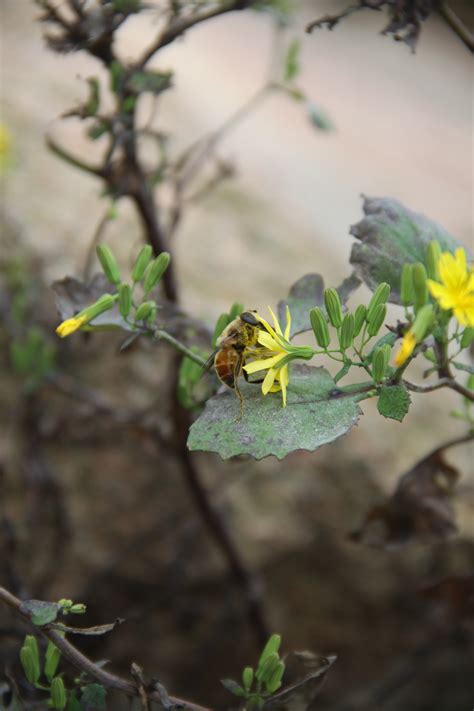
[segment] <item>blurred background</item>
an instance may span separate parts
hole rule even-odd
[[[81,278],[92,237],[107,207],[100,184],[48,152],[43,139],[48,132],[78,155],[99,156],[105,144],[86,140],[81,124],[57,118],[86,97],[85,78],[105,75],[100,64],[84,54],[56,55],[45,48],[37,8],[26,0],[3,0],[1,9],[2,121],[10,137],[9,159],[2,178],[0,382],[0,581],[20,596],[54,600],[63,597],[87,603],[90,624],[126,617],[127,622],[109,636],[80,644],[94,658],[108,658],[125,674],[134,659],[167,685],[168,691],[205,704],[225,706],[233,701],[217,680],[234,675],[257,658],[258,644],[226,565],[196,510],[173,454],[119,414],[130,409],[146,410],[166,428],[167,353],[145,344],[117,357],[118,338],[102,335],[58,343],[53,331],[58,322],[50,282],[67,274]],[[233,164],[237,174],[187,211],[173,244],[183,308],[210,324],[236,300],[259,310],[276,303],[304,272],[321,272],[328,285],[338,285],[350,272],[350,225],[362,218],[362,195],[391,197],[439,222],[467,247],[472,239],[472,54],[437,14],[424,24],[416,53],[380,34],[388,19],[381,13],[365,11],[349,17],[332,31],[303,32],[308,21],[347,6],[347,1],[297,2],[282,46],[297,36],[302,42],[300,86],[335,128],[318,132],[300,105],[277,93],[270,95],[225,135],[219,153]],[[462,615],[449,596],[419,594],[441,580],[473,573],[474,497],[472,462],[466,447],[449,451],[449,460],[463,472],[453,502],[459,532],[452,539],[422,546],[416,539],[395,550],[370,548],[347,538],[371,507],[388,497],[403,471],[443,441],[460,433],[462,425],[449,416],[459,397],[444,391],[416,398],[403,424],[381,419],[373,402],[363,403],[364,418],[347,437],[314,453],[298,452],[284,459],[222,461],[215,455],[193,455],[208,492],[221,509],[241,555],[263,584],[263,607],[270,631],[282,633],[284,649],[307,649],[339,655],[314,708],[455,711],[472,707],[474,688],[468,665],[472,644]],[[174,70],[174,89],[161,96],[157,110],[147,103],[141,109],[168,138],[172,155],[222,124],[266,82],[274,32],[271,18],[264,13],[238,12],[202,24],[159,53],[153,67]],[[25,308],[30,325],[42,330],[62,372],[79,385],[68,392],[48,385],[33,393],[11,365],[11,310]],[[125,199],[103,237],[128,267],[141,243],[141,227]],[[124,24],[118,35],[118,52],[131,60],[151,42],[159,27],[152,10]],[[1,610],[0,615],[0,661],[11,666],[24,633]],[[356,304],[368,295],[364,286],[353,296]],[[422,366],[414,367],[413,381],[422,377]],[[449,644],[437,644],[449,630]]]

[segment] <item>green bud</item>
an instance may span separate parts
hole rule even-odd
[[[425,266],[421,263],[413,264],[412,273],[414,296],[415,309],[417,310],[426,304],[428,300],[428,296],[427,275]]]
[[[356,309],[354,315],[354,337],[358,336],[361,330],[365,320],[367,311],[365,306],[363,304],[359,304]]]
[[[403,306],[408,306],[414,303],[414,299],[413,278],[412,274],[413,264],[409,263],[405,263],[403,267],[401,275],[400,290],[401,298],[401,302]]]
[[[51,704],[52,708],[57,709],[63,709],[66,707],[67,699],[64,683],[61,677],[56,677],[52,680],[50,689],[51,699]]]
[[[141,249],[136,259],[132,272],[132,278],[134,282],[140,281],[143,277],[146,269],[149,263],[152,256],[152,249],[151,245],[144,245]]]
[[[121,280],[120,272],[116,261],[110,249],[107,245],[99,244],[96,248],[96,252],[106,277],[112,284],[118,284]]]
[[[342,308],[340,298],[337,290],[333,288],[325,289],[324,296],[325,305],[331,324],[338,329],[342,324]]]
[[[147,267],[144,278],[144,290],[146,294],[156,286],[162,277],[168,267],[171,258],[169,252],[163,252],[154,259]]]
[[[375,309],[372,313],[371,318],[368,324],[367,331],[371,337],[376,336],[384,322],[386,316],[387,308],[385,303],[379,303]]]
[[[354,337],[355,323],[354,315],[348,312],[344,317],[339,335],[339,339],[340,345],[342,350],[345,350],[351,346],[353,342]]]
[[[40,662],[38,645],[35,637],[31,635],[27,635],[20,651],[20,660],[27,679],[30,683],[34,684],[38,682],[40,675]]]
[[[249,691],[252,685],[254,677],[254,671],[252,667],[247,667],[243,670],[242,677],[243,682],[245,690]]]
[[[267,656],[263,662],[260,662],[257,670],[255,675],[257,680],[261,682],[265,682],[270,679],[278,665],[280,661],[279,656],[277,652],[274,652]]]
[[[390,294],[390,287],[388,283],[382,282],[378,286],[373,294],[368,306],[366,316],[366,321],[370,323],[376,310],[377,310],[378,306],[386,303]]]
[[[462,349],[469,347],[474,340],[474,328],[472,327],[466,327],[463,332],[461,338],[460,344]]]
[[[388,361],[390,354],[390,346],[388,349],[384,345],[376,350],[373,356],[372,363],[372,375],[375,382],[378,383],[382,381],[385,376],[388,365]],[[387,355],[387,350],[388,350],[388,358]]]
[[[320,308],[315,307],[310,310],[310,317],[311,325],[315,335],[316,340],[319,346],[326,349],[330,343],[330,336],[327,322],[325,317]]]
[[[435,239],[427,245],[426,252],[425,260],[427,268],[428,277],[434,280],[439,280],[439,271],[438,267],[439,259],[441,255],[441,248],[439,244]]]
[[[124,283],[119,284],[118,293],[119,297],[118,300],[119,310],[122,317],[127,318],[130,312],[132,304],[132,296],[130,284]]]
[[[279,650],[281,642],[281,636],[278,634],[273,634],[269,639],[266,644],[261,654],[259,661],[259,667],[261,666],[267,657],[273,653],[277,653]]]
[[[156,303],[151,300],[142,303],[137,309],[135,315],[135,322],[146,320],[151,314],[154,308],[156,310]]]
[[[214,348],[217,344],[217,340],[222,333],[226,327],[230,322],[229,314],[223,312],[218,318],[215,327],[212,342]]]
[[[244,307],[242,303],[235,302],[232,306],[229,312],[229,322],[236,318],[244,311]]]
[[[434,310],[432,305],[429,304],[422,307],[418,312],[411,328],[412,333],[415,335],[417,343],[421,343],[429,331],[433,322],[434,316]]]
[[[114,306],[116,298],[109,294],[104,294],[93,304],[82,311],[77,316],[87,316],[87,320],[90,321]],[[69,602],[72,604],[72,601],[66,601]]]
[[[69,609],[72,606],[73,602],[72,600],[63,598],[58,601],[58,605],[63,608]]]
[[[158,307],[155,303],[151,308],[150,312],[146,319],[146,322],[148,326],[152,326],[155,324],[157,316],[157,311]]]
[[[82,603],[76,603],[70,608],[70,612],[74,614],[84,614],[86,611],[86,605]]]
[[[61,655],[60,650],[51,642],[49,642],[46,651],[44,669],[44,673],[49,682],[52,680],[57,670]]]
[[[283,662],[279,661],[272,674],[270,678],[266,681],[266,685],[267,691],[271,694],[275,693],[281,686],[283,674],[284,674],[285,666]]]

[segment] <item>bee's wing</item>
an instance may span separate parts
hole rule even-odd
[[[202,366],[204,371],[206,371],[210,370],[214,363],[214,360],[217,353],[219,349],[217,347],[211,354],[204,365]]]

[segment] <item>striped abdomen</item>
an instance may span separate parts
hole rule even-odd
[[[232,347],[219,349],[215,357],[214,364],[217,375],[222,382],[227,386],[231,388],[235,388],[237,378],[238,378],[241,372],[242,364],[242,354],[240,353]]]

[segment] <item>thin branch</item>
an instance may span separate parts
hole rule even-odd
[[[163,330],[157,329],[154,333],[155,338],[163,340],[170,344],[174,349],[188,358],[199,365],[204,368],[206,364],[206,360],[190,349],[188,348],[182,343],[176,339],[170,334]]]
[[[45,140],[48,148],[63,160],[74,167],[100,178],[104,178],[105,177],[103,168],[89,164],[79,158],[74,156],[61,146],[54,141],[48,134]]]
[[[472,52],[474,52],[474,35],[470,30],[462,21],[446,2],[441,2],[439,9],[439,12],[448,25],[468,48]]]
[[[137,68],[143,68],[158,50],[171,43],[178,37],[195,25],[223,14],[234,11],[243,10],[255,4],[256,0],[227,0],[218,6],[207,11],[187,18],[178,18],[173,19],[158,37],[137,63]]]
[[[114,689],[131,697],[140,697],[142,692],[136,685],[123,678],[113,674],[98,666],[58,632],[47,625],[40,627],[33,625],[30,619],[21,609],[21,601],[4,588],[0,586],[0,600],[8,606],[37,632],[41,634],[58,648],[66,659],[75,667],[93,678],[108,689]],[[183,707],[189,711],[211,711],[207,708],[180,698],[169,696],[171,703]],[[162,703],[161,692],[154,690],[146,690],[146,696],[151,701]]]
[[[412,383],[406,380],[402,381],[405,386],[409,390],[420,393],[428,393],[446,387],[452,389],[461,394],[469,400],[474,402],[474,392],[465,387],[455,380],[451,378],[446,377],[440,379],[436,382],[424,385],[425,384],[418,384]]]
[[[326,15],[313,21],[307,25],[306,30],[307,33],[311,33],[315,28],[323,28],[326,24],[329,30],[331,30],[344,18],[354,13],[364,9],[380,10],[387,2],[387,0],[383,0],[371,2],[364,0],[360,0],[359,4],[350,6],[339,13],[334,15]]]

